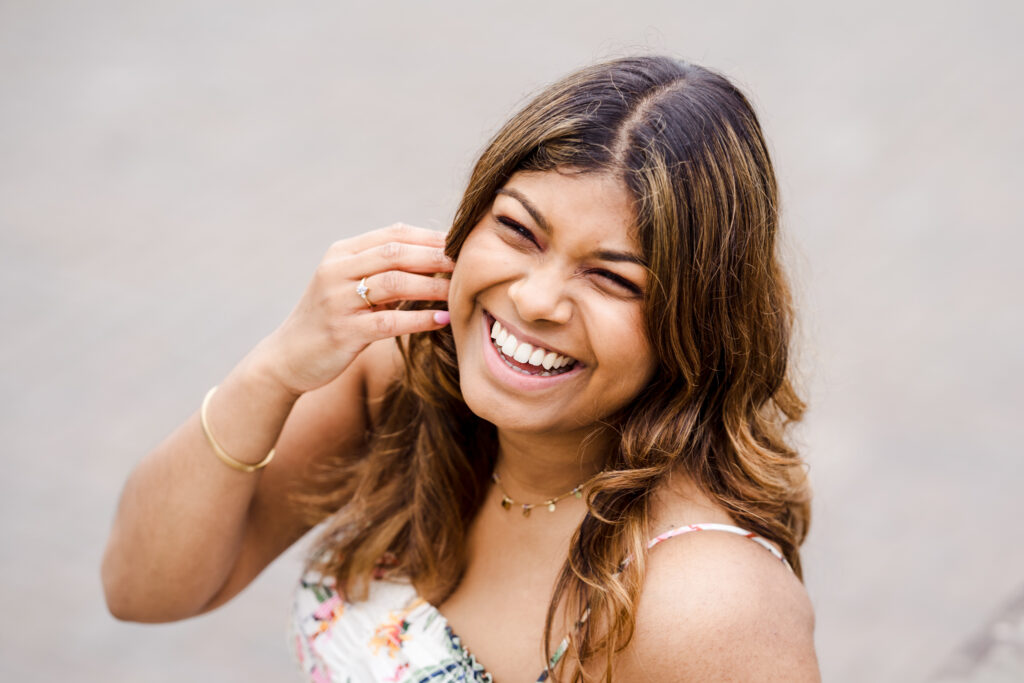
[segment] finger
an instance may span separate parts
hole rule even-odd
[[[400,336],[413,333],[440,329],[449,323],[450,317],[447,311],[433,310],[406,311],[401,310],[380,310],[364,316],[360,316],[356,324],[365,326],[367,335],[374,341],[385,338]]]
[[[383,271],[396,270],[421,273],[452,272],[455,263],[445,255],[443,248],[427,246],[391,241],[347,257],[345,265],[353,277],[359,278],[376,274]]]
[[[355,254],[388,242],[397,242],[438,248],[445,246],[446,232],[417,227],[401,223],[397,223],[387,227],[375,230],[347,239],[335,242],[328,251],[349,254]]]
[[[416,274],[399,271],[387,271],[364,278],[367,289],[365,295],[375,306],[409,300],[423,300],[440,301],[447,300],[450,282],[447,278]],[[366,305],[353,286],[354,297],[358,297],[359,304]]]

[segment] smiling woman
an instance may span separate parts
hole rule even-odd
[[[761,131],[747,100],[724,77],[666,57],[637,57],[591,66],[549,87],[504,125],[478,161],[448,235],[397,225],[332,245],[295,310],[238,365],[196,415],[139,464],[127,483],[103,562],[109,609],[121,618],[149,621],[178,619],[212,609],[233,597],[307,529],[324,523],[296,595],[292,635],[299,663],[312,681],[669,680],[817,680],[812,611],[800,581],[799,548],[808,526],[809,495],[802,460],[786,441],[785,430],[805,409],[789,382],[790,297],[776,256],[777,190]]]
[[[654,372],[654,358],[644,330],[642,286],[648,277],[642,265],[624,259],[640,260],[630,235],[633,213],[628,195],[619,180],[610,175],[565,171],[516,172],[498,193],[491,208],[470,231],[459,252],[448,300],[464,402],[477,416],[506,428],[501,433],[531,433],[546,438],[573,431],[580,442],[601,421],[635,398]],[[535,348],[554,354],[552,371],[544,372],[542,365],[529,365]],[[609,255],[623,259],[610,262]]]

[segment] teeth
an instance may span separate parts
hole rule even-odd
[[[517,347],[513,356],[514,360],[520,363],[526,363],[532,355],[533,350],[533,346],[527,343],[523,343]]]
[[[512,356],[517,346],[518,341],[514,335],[508,334],[505,340],[501,345],[501,351],[507,356]]]
[[[574,359],[525,342],[520,343],[514,335],[508,333],[496,319],[491,328],[490,336],[503,355],[520,363],[536,366],[543,366],[544,370],[560,369],[574,362]]]

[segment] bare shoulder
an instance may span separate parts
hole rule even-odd
[[[370,344],[356,358],[350,367],[327,385],[303,395],[296,404],[282,435],[285,440],[298,439],[300,448],[293,448],[308,457],[312,440],[332,448],[340,442],[348,443],[354,438],[361,438],[367,426],[365,416],[374,414],[374,407],[401,370],[401,359],[395,339],[388,338]]]
[[[308,520],[299,520],[291,509],[292,494],[308,490],[316,476],[318,462],[329,462],[338,456],[358,458],[362,455],[369,425],[388,383],[394,380],[402,365],[395,339],[384,339],[369,345],[346,370],[328,384],[302,395],[289,415],[276,445],[277,455],[272,467],[268,467],[261,479],[254,501],[254,513],[265,511],[268,518],[293,526],[289,533],[280,534],[283,543],[290,543],[308,528]]]
[[[667,680],[820,681],[813,640],[814,618],[810,601],[802,584],[784,564],[756,542],[737,534],[710,530],[684,534],[664,541],[651,550],[632,641],[619,658],[617,673],[625,680]]]

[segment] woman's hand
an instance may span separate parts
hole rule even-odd
[[[240,462],[256,463],[275,447],[278,456],[268,468],[250,475],[225,466],[212,453],[196,413],[141,461],[126,482],[103,561],[103,582],[110,611],[119,618],[140,621],[167,621],[193,616],[224,602],[247,585],[261,570],[309,528],[309,520],[292,502],[291,493],[315,486],[308,463],[339,456],[360,457],[367,430],[367,372],[378,380],[387,367],[362,368],[351,362],[371,341],[443,327],[448,321],[448,312],[393,310],[400,301],[446,301],[450,280],[433,274],[450,272],[454,264],[443,254],[444,234],[397,224],[331,245],[297,305],[279,327],[262,341],[223,380],[207,411],[216,440]],[[355,290],[364,277],[372,309]]]
[[[447,301],[449,278],[433,277],[435,273],[451,272],[454,264],[444,253],[445,233],[399,224],[331,244],[299,302],[280,327],[260,343],[256,350],[264,367],[283,387],[296,396],[327,384],[344,371],[367,345],[380,339],[442,328],[449,320],[447,311],[424,310],[420,311],[394,310],[398,302],[416,300]],[[366,296],[374,305],[371,309],[356,290],[364,277],[367,289]]]

